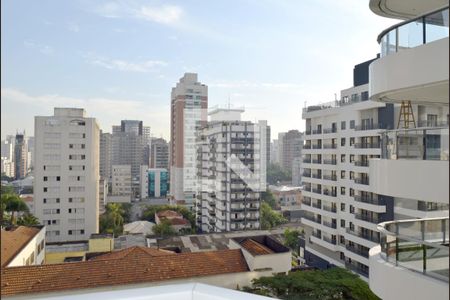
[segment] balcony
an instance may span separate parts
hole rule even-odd
[[[303,163],[311,163],[311,159],[310,158],[308,159],[303,159]]]
[[[302,204],[309,206],[311,206],[311,198],[307,197],[304,197],[302,200]]]
[[[310,177],[317,179],[321,179],[321,175],[319,174],[312,174],[312,176]]]
[[[357,131],[373,130],[378,129],[386,129],[386,126],[380,123],[378,124],[369,124],[359,125],[355,126],[354,130]]]
[[[323,131],[324,134],[335,133],[337,132],[337,128],[325,128]]]
[[[323,147],[325,149],[335,149],[337,148],[337,144],[324,144]]]
[[[375,234],[376,235],[365,234],[361,231],[357,231],[359,232],[349,229],[351,228],[346,228],[346,233],[350,234],[363,239],[376,243],[378,243],[380,242],[380,238]]]
[[[324,159],[323,162],[323,164],[332,165],[336,165],[337,163],[337,161],[332,159]]]
[[[311,172],[303,172],[302,175],[304,177],[311,177]]]
[[[312,149],[321,149],[322,148],[320,144],[319,145],[315,144],[313,144],[312,147]]]
[[[365,277],[369,277],[369,272],[368,270],[357,265],[353,263],[346,262],[345,265],[346,268],[355,272]]]
[[[336,245],[337,243],[336,239],[333,239],[326,236],[323,236],[323,240],[333,245]]]
[[[328,196],[335,197],[337,196],[337,192],[335,191],[331,191],[330,193],[330,191],[326,189],[327,190],[324,190],[323,194]]]
[[[327,227],[335,229],[337,228],[337,224],[332,222],[324,221],[323,221],[322,225],[326,226]]]
[[[312,162],[314,164],[321,164],[321,160],[319,159],[313,159]]]
[[[369,179],[367,178],[354,178],[354,181],[356,184],[369,185]]]
[[[375,196],[376,197],[358,195],[354,195],[354,199],[355,201],[369,204],[378,205],[384,205],[386,204],[384,200],[381,197]]]
[[[301,217],[306,219],[308,220],[316,223],[321,224],[321,219],[317,218],[313,216],[305,215],[306,216]]]
[[[321,194],[321,189],[312,189],[313,194],[314,193]]]
[[[354,165],[360,167],[369,167],[369,162],[367,161],[354,161]]]
[[[337,181],[337,176],[335,175],[323,175],[322,179],[327,180],[333,181]]]
[[[304,191],[309,192],[311,192],[311,186],[304,186]]]
[[[369,256],[369,251],[367,250],[360,249],[356,247],[348,245],[346,247],[347,250],[359,255],[363,257],[368,258]]]
[[[307,135],[311,135],[311,130],[306,130],[305,133]]]
[[[312,130],[312,133],[315,134],[322,134],[322,130],[320,129],[315,129],[317,130]]]
[[[329,212],[336,213],[337,211],[336,207],[330,206],[325,206],[325,205],[321,208],[324,210]]]
[[[319,203],[312,203],[312,207],[316,208],[321,209],[322,205]]]
[[[355,218],[361,220],[372,223],[377,224],[381,222],[382,222],[382,218],[377,216],[372,215],[368,215],[357,213],[356,215],[355,213]]]
[[[311,149],[311,146],[313,145],[309,144],[305,144],[304,146],[303,144],[303,149]]]
[[[322,235],[321,236],[321,232],[315,232],[313,231],[311,235],[319,239],[321,239]]]
[[[402,286],[403,282],[408,282],[408,288],[402,291],[402,299],[448,299],[449,295],[448,285],[449,281],[449,217],[443,218],[434,218],[393,221],[379,224],[378,229],[381,234],[381,246],[372,247],[369,253],[370,279],[369,283],[371,290],[384,299],[392,299],[392,290]]]
[[[381,147],[381,144],[379,143],[356,143],[352,146],[357,149],[377,149]]]

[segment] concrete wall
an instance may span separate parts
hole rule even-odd
[[[45,259],[46,254],[45,253],[45,235],[46,231],[44,226],[37,235],[32,238],[29,242],[16,256],[8,265],[8,267],[17,266],[22,266],[26,265],[27,259],[33,255],[34,262],[30,265],[39,265],[43,263]],[[38,247],[43,241],[44,248],[38,253]]]

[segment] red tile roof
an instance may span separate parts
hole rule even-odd
[[[158,217],[161,218],[183,218],[183,216],[179,213],[175,211],[171,210],[165,210],[163,211],[157,212]]]
[[[246,262],[240,249],[177,254],[165,252],[161,256],[156,252],[161,250],[148,249],[144,247],[134,247],[101,256],[89,261],[35,266],[1,268],[1,296],[16,295],[30,293],[49,292],[129,284],[146,283],[203,276],[245,272],[249,270]]]
[[[12,230],[1,230],[1,267],[7,266],[26,245],[40,232],[41,228],[33,227],[20,226]]]
[[[273,251],[264,245],[252,239],[248,239],[250,238],[243,240],[240,244],[242,247],[248,251],[253,255],[262,255],[275,253]]]

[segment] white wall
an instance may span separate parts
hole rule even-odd
[[[8,267],[18,266],[22,266],[26,265],[25,263],[30,256],[34,253],[34,263],[31,265],[39,265],[43,263],[45,258],[45,233],[46,231],[45,226],[39,231],[39,233],[32,238],[28,243],[16,256],[8,265]],[[39,254],[38,252],[38,245],[44,240],[44,247]]]
[[[369,284],[372,291],[378,296],[384,300],[398,300],[427,299],[440,300],[449,299],[449,294],[448,283],[443,282],[410,270],[400,267],[396,267],[394,264],[388,263],[380,256],[381,250],[381,246],[377,246],[370,249],[369,256]],[[444,265],[443,267],[448,267]]]

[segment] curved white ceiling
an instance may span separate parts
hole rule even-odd
[[[449,2],[445,0],[382,0],[370,0],[369,5],[370,9],[376,14],[385,17],[393,18],[398,19],[411,19],[415,17],[445,6],[448,5]]]

